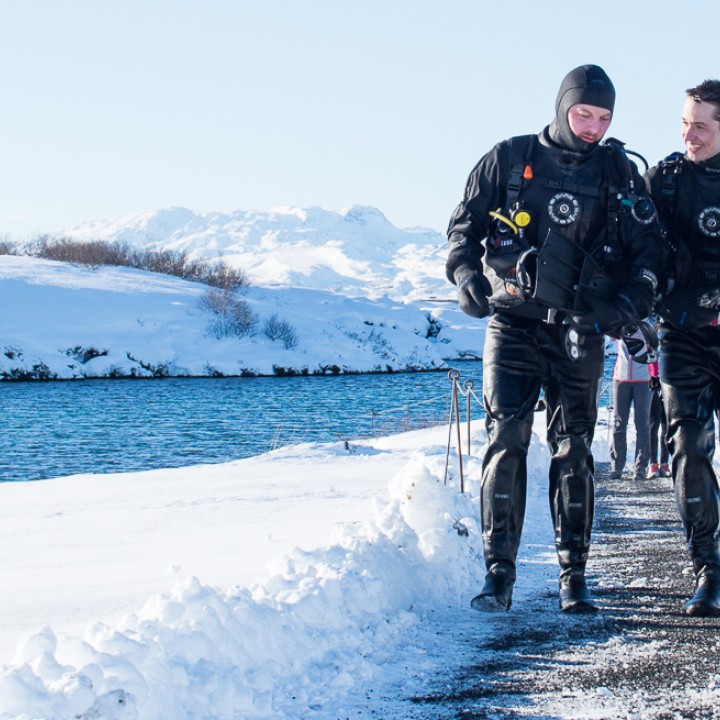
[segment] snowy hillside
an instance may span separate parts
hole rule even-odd
[[[390,223],[380,211],[371,207],[355,206],[349,209],[336,212],[320,209],[277,208],[271,211],[238,211],[231,214],[202,214],[183,208],[169,208],[111,221],[101,221],[63,230],[60,234],[73,239],[117,241],[139,248],[182,251],[192,258],[221,259],[229,265],[245,270],[253,285],[295,287],[330,291],[343,295],[375,298],[386,296],[404,301],[423,300],[432,297],[450,299],[455,296],[445,277],[444,266],[447,251],[446,238],[435,231],[421,228],[401,229]]]
[[[201,284],[129,268],[103,267],[94,269],[28,257],[0,256],[0,303],[4,309],[0,335],[0,377],[40,379],[122,376],[220,376],[400,371],[444,367],[444,358],[461,356],[482,347],[483,323],[467,324],[457,306],[446,303],[405,304],[384,298],[345,297],[324,291],[286,287],[252,287],[242,299],[257,321],[252,331],[244,336],[217,337],[211,329],[216,317],[198,305],[210,288]],[[273,317],[293,330],[296,343],[288,348],[282,339],[271,339],[263,329]]]

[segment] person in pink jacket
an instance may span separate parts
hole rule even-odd
[[[614,370],[612,390],[614,414],[614,426],[611,442],[611,477],[616,480],[623,476],[627,459],[627,427],[629,422],[631,406],[634,412],[634,422],[636,435],[634,463],[630,475],[636,480],[644,480],[647,476],[650,457],[650,438],[649,423],[652,392],[649,386],[650,373],[646,363],[636,362],[630,354],[624,342],[617,340],[617,357]],[[633,337],[643,340],[642,334],[638,331]]]

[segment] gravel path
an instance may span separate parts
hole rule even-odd
[[[409,663],[401,715],[395,697],[393,720],[539,718],[551,719],[700,720],[720,717],[720,620],[692,618],[684,614],[684,603],[693,593],[693,580],[669,478],[640,482],[610,479],[607,465],[600,464],[597,473],[597,502],[593,545],[588,572],[589,584],[602,611],[595,616],[565,616],[549,600],[551,589],[508,613],[488,616],[480,629],[474,618],[440,617],[429,642],[453,647],[451,668],[423,667],[420,648],[417,663]],[[372,717],[384,717],[381,703],[376,702]],[[437,647],[423,650],[430,656],[437,654]]]

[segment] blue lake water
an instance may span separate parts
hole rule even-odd
[[[280,446],[301,442],[349,440],[441,424],[449,420],[452,385],[446,371],[421,373],[275,378],[219,378],[0,383],[0,410],[3,422],[0,438],[0,481],[25,481],[78,473],[108,473],[223,462],[259,454]],[[460,375],[460,386],[472,379],[474,395],[481,399],[481,362],[453,362]],[[482,409],[471,393],[471,417],[482,417]],[[460,396],[460,418],[465,419],[467,400]]]

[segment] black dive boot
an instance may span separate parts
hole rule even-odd
[[[559,604],[561,612],[577,614],[588,614],[597,612],[598,608],[594,603],[589,591],[585,580],[584,569],[580,568],[569,568],[562,570],[559,581]]]
[[[713,564],[707,564],[696,570],[697,581],[695,594],[687,603],[685,607],[687,614],[696,617],[720,617],[720,566]]]
[[[507,611],[511,608],[513,587],[515,580],[515,570],[508,562],[496,562],[491,565],[486,575],[484,585],[480,593],[472,599],[471,604],[472,608],[481,612],[500,612]]]

